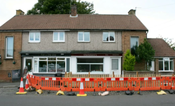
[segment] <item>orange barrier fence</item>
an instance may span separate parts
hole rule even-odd
[[[28,77],[29,85],[36,88],[37,89],[48,90],[52,90],[56,91],[60,90],[65,91],[79,91],[80,89],[80,85],[81,79],[82,79],[84,87],[84,91],[92,91],[90,92],[97,91],[120,91],[133,90],[137,91],[142,90],[140,91],[153,90],[168,90],[172,89],[175,90],[175,77],[151,77],[131,78],[125,77],[101,78],[69,78],[51,77],[41,77],[32,75],[28,75]]]

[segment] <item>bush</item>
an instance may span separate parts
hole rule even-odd
[[[135,63],[136,59],[135,61],[135,56],[132,55],[130,51],[131,50],[127,50],[125,55],[124,58],[124,62],[123,66],[124,70],[129,71],[133,71],[134,69]]]

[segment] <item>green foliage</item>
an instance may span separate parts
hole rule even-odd
[[[124,62],[123,66],[124,70],[129,71],[133,71],[134,70],[135,60],[136,62],[135,57],[135,56],[132,55],[130,51],[131,50],[127,50],[125,55],[124,58]]]
[[[93,4],[90,3],[85,1],[77,2],[74,0],[38,0],[38,4],[37,2],[31,10],[28,10],[27,14],[29,15],[30,14],[70,14],[71,9],[70,11],[70,9],[71,5],[75,4],[77,7],[77,13],[80,14],[92,14],[96,12],[93,9]]]
[[[155,60],[154,59],[155,52],[151,45],[147,40],[146,38],[145,38],[143,43],[140,44],[137,50],[137,52],[136,61],[139,62],[143,60],[147,61],[145,62],[147,63],[153,61],[151,60]]]

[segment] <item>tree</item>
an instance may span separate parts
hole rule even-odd
[[[136,61],[139,62],[144,60],[146,62],[145,66],[146,66],[145,68],[147,69],[147,62],[148,63],[149,63],[153,60],[154,60],[155,51],[154,50],[151,45],[147,40],[146,38],[145,38],[143,43],[140,44],[136,52],[137,52]]]
[[[93,9],[93,4],[85,1],[77,2],[75,1],[77,0],[38,0],[38,4],[37,2],[31,10],[28,10],[27,14],[29,15],[30,14],[70,14],[70,10],[71,12],[70,8],[72,4],[73,5],[75,4],[77,7],[77,13],[80,14],[92,14],[96,12]]]
[[[172,39],[168,38],[161,38],[172,48],[175,52],[175,44]]]
[[[124,62],[123,66],[124,70],[129,71],[133,71],[134,70],[135,60],[136,62],[135,57],[135,56],[132,55],[130,51],[131,50],[127,50],[125,55],[124,58]]]

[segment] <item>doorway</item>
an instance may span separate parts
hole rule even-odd
[[[29,70],[31,73],[32,69],[32,58],[31,58],[27,57],[29,58],[24,58],[24,70],[26,67],[28,72]]]

